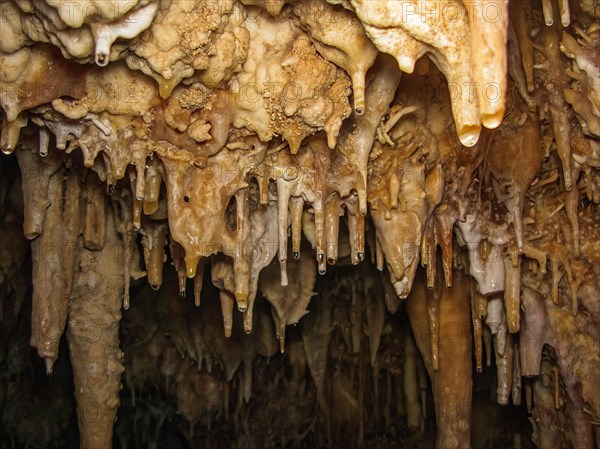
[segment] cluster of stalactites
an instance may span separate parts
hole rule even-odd
[[[598,281],[596,240],[589,238],[598,222],[597,205],[600,201],[600,107],[597,51],[600,44],[598,13],[590,2],[424,1],[417,4],[393,1],[276,2],[263,9],[253,2],[149,1],[113,1],[113,10],[94,3],[2,1],[0,15],[6,24],[0,44],[0,101],[3,111],[1,147],[6,152],[16,151],[23,176],[26,237],[33,239],[34,299],[32,342],[51,368],[68,315],[69,298],[79,278],[94,277],[91,269],[80,274],[81,252],[104,252],[107,236],[119,233],[123,270],[118,279],[127,309],[130,279],[146,275],[152,288],[160,289],[167,251],[178,275],[180,296],[185,296],[186,278],[193,278],[195,302],[200,302],[205,267],[210,266],[212,281],[219,289],[225,336],[232,334],[234,304],[242,313],[245,332],[253,330],[253,305],[259,290],[271,304],[281,351],[285,344],[285,328],[305,316],[317,275],[336,263],[360,264],[368,254],[399,297],[386,301],[393,313],[400,298],[425,294],[425,308],[413,310],[416,322],[425,317],[430,341],[417,341],[440,396],[449,381],[440,361],[450,355],[439,331],[452,315],[446,308],[468,287],[473,306],[452,309],[473,326],[477,368],[482,369],[482,337],[494,334],[503,375],[501,402],[508,403],[510,365],[520,350],[520,373],[538,375],[542,346],[523,346],[513,353],[513,336],[536,320],[548,323],[536,341],[556,346],[573,404],[591,403],[593,416],[600,416],[600,405],[591,398],[589,386],[595,378],[585,361],[567,357],[571,348],[556,328],[559,316],[581,336],[579,347],[598,348],[577,325],[582,319],[598,323],[598,307],[590,288]],[[441,443],[465,439],[465,425],[446,427],[439,421]],[[47,249],[57,241],[68,243],[59,263],[46,271]],[[419,264],[425,267],[427,293],[412,290]],[[466,404],[470,392],[466,389],[450,400]],[[459,275],[461,269],[474,279],[473,288]],[[588,422],[579,421],[582,438],[589,433]],[[458,361],[461,371],[470,372],[470,360]],[[50,294],[40,286],[60,280]],[[463,247],[469,257],[463,261],[456,246]],[[553,300],[545,306],[538,294]],[[443,21],[450,12],[456,20]]]

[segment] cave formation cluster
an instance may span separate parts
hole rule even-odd
[[[14,368],[18,355],[9,330],[24,314],[31,333],[25,337],[54,376],[65,350],[71,363],[81,449],[108,449],[118,442],[129,448],[121,423],[152,388],[160,390],[187,426],[187,439],[203,432],[211,447],[285,447],[410,447],[376,440],[372,429],[402,419],[402,428],[424,437],[434,429],[436,449],[479,448],[477,422],[474,385],[478,376],[493,376],[491,399],[501,406],[527,409],[530,433],[510,432],[512,447],[595,449],[600,443],[600,57],[600,4],[595,0],[0,0],[0,61],[1,151],[0,191],[0,300],[3,372]],[[156,406],[144,439],[155,448],[168,413]],[[32,434],[7,418],[15,403],[8,401],[2,425],[27,443]],[[39,447],[61,431],[39,420]],[[0,394],[2,402],[20,394],[14,375]],[[60,423],[70,392],[63,392],[52,414]],[[210,430],[229,425],[229,436],[211,440]]]

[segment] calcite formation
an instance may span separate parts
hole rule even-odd
[[[536,447],[594,449],[600,442],[600,333],[600,5],[594,0],[218,0],[0,0],[0,62],[1,150],[16,155],[21,173],[2,171],[0,205],[2,301],[18,311],[26,296],[22,271],[31,270],[31,343],[51,374],[59,356],[61,336],[66,333],[73,372],[81,449],[110,449],[122,382],[133,392],[147,384],[159,384],[191,425],[209,426],[214,414],[238,418],[236,447],[266,447],[293,442],[362,448],[368,419],[390,421],[393,412],[406,417],[407,427],[423,434],[427,420],[427,391],[433,395],[437,449],[470,449],[474,376],[495,368],[495,400],[502,406],[527,404]],[[269,384],[258,360],[287,352],[289,378]],[[275,417],[267,427],[245,407],[256,403]],[[123,343],[118,341],[121,314],[131,307]],[[400,327],[393,316],[405,308],[410,323]],[[304,399],[311,390],[318,404],[319,418]],[[154,411],[156,429],[166,421],[166,412]],[[241,397],[236,410],[229,410],[234,391]],[[21,225],[29,246],[14,232]],[[348,424],[358,433],[348,440]],[[522,436],[514,431],[514,448]],[[31,265],[24,264],[30,246]]]

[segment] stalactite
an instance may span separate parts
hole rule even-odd
[[[455,274],[452,288],[446,289],[438,284],[437,288],[441,288],[440,307],[440,327],[445,333],[439,342],[439,368],[434,371],[433,358],[430,345],[426,302],[424,296],[431,295],[421,283],[415,285],[407,303],[407,308],[416,341],[424,360],[427,370],[432,381],[438,431],[436,439],[436,448],[468,448],[470,444],[470,427],[472,384],[471,369],[471,326],[468,283],[458,277],[463,275]],[[460,385],[454,381],[457,377],[461,379]]]
[[[77,245],[77,249],[80,253],[80,261],[74,276],[69,313],[69,320],[67,336],[73,366],[78,418],[81,437],[81,447],[87,449],[97,449],[110,447],[112,443],[112,430],[119,403],[120,378],[123,371],[122,360],[123,355],[119,347],[119,322],[121,314],[123,287],[122,272],[111,262],[115,253],[123,251],[123,245],[119,240],[112,212],[108,209],[106,216],[106,243],[102,250],[94,252]],[[104,282],[108,278],[111,282]]]

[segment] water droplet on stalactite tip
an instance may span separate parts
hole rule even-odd
[[[234,294],[236,303],[237,301],[238,310],[243,313],[244,312],[248,309],[248,293],[238,291]]]
[[[96,56],[95,60],[97,65],[101,67],[103,67],[107,65],[108,63],[108,58],[106,54],[102,53],[97,53]]]
[[[472,147],[478,142],[481,129],[481,127],[477,125],[473,125],[469,126],[465,126],[460,129],[459,135],[459,139],[463,146],[468,147]]]
[[[327,260],[328,264],[334,266],[332,265],[336,265],[337,261],[337,259],[333,258],[328,258]]]
[[[160,286],[161,285],[150,284],[151,288],[156,291],[159,290]]]
[[[277,336],[277,338],[279,341],[280,348],[280,352],[282,355],[285,351],[285,336]]]
[[[299,260],[300,258],[300,252],[296,251],[294,253],[293,251],[293,256],[294,260]]]
[[[108,187],[108,193],[109,195],[113,195],[116,191],[116,186],[113,184],[109,184]]]
[[[200,260],[200,256],[191,256],[183,258],[185,261],[187,277],[192,279],[195,277],[198,264]]]
[[[186,292],[185,287],[184,289],[180,289],[179,294],[180,298],[185,298],[186,294]]]
[[[320,267],[319,270],[318,269],[320,275],[325,275],[326,273],[326,269],[324,267]]]
[[[282,339],[280,342],[280,353],[283,354],[285,353],[285,345]]]
[[[48,129],[44,127],[42,127],[39,131],[39,154],[41,157],[45,157],[48,155],[48,151],[50,138],[50,133]]]
[[[363,252],[358,252],[358,257],[359,261],[363,261],[365,257],[365,253]]]

